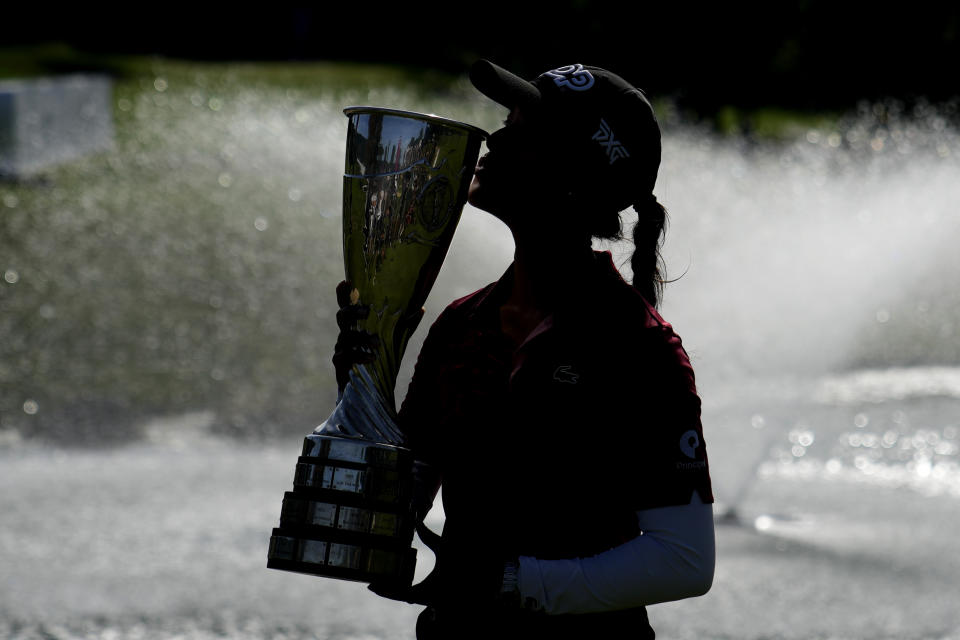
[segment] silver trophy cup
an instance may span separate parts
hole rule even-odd
[[[272,530],[267,567],[362,582],[387,581],[411,584],[417,552],[411,547],[415,524],[413,457],[397,424],[394,390],[402,355],[420,317],[420,311],[439,272],[461,214],[485,132],[465,124],[430,115],[371,107],[352,107],[344,110],[349,120],[346,150],[343,205],[343,242],[346,277],[355,286],[355,303],[370,305],[370,314],[358,327],[381,338],[372,363],[353,366],[348,383],[331,416],[306,439],[296,468],[293,490],[284,496],[279,528]]]

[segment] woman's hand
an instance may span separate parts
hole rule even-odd
[[[388,583],[373,583],[368,586],[368,590],[388,599],[429,606],[440,606],[449,610],[480,610],[504,605],[498,598],[503,581],[505,559],[497,554],[486,549],[455,549],[437,534],[432,531],[421,520],[416,527],[417,533],[423,543],[434,552],[436,559],[434,569],[419,583],[407,587]]]
[[[389,582],[374,582],[369,585],[368,589],[379,596],[393,600],[422,605],[431,606],[437,603],[441,589],[439,573],[436,564],[434,568],[420,583],[409,585],[399,585]],[[426,546],[439,558],[441,548],[441,537],[429,529],[421,519],[416,526],[417,534]]]
[[[359,304],[359,294],[350,281],[344,280],[337,285],[336,294],[339,307],[336,318],[340,332],[334,350],[333,360],[339,392],[343,391],[349,379],[350,370],[354,365],[373,362],[375,358],[374,352],[380,343],[379,337],[366,331],[357,329],[358,323],[369,316],[371,306]]]

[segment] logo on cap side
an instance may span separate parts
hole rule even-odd
[[[613,132],[611,128],[604,119],[601,119],[598,131],[593,135],[591,139],[598,142],[604,148],[611,166],[617,159],[629,157],[629,153],[620,141],[616,140]]]
[[[585,91],[591,88],[594,84],[595,78],[589,71],[585,70],[582,64],[574,64],[565,66],[543,73],[542,76],[547,76],[552,78],[559,88],[565,87],[575,91]]]

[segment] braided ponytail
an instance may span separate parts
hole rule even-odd
[[[652,193],[648,197],[638,200],[633,206],[639,217],[633,231],[633,239],[635,250],[631,259],[631,266],[633,273],[633,284],[654,308],[658,305],[662,296],[665,268],[660,252],[663,240],[663,233],[667,218],[667,212]]]

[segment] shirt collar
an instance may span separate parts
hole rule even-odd
[[[613,309],[620,308],[621,304],[629,306],[636,305],[644,320],[643,328],[661,327],[667,324],[652,305],[634,288],[625,282],[615,265],[610,251],[594,251],[593,268],[588,270],[575,282],[568,283],[570,294],[563,299],[561,305],[545,319],[547,329],[561,323],[591,321],[609,321],[609,317],[598,318],[598,309],[602,307]],[[514,265],[512,261],[500,279],[481,290],[467,310],[468,317],[475,318],[482,317],[484,322],[499,327],[499,310],[509,297],[514,281]],[[538,333],[540,326],[533,333]]]

